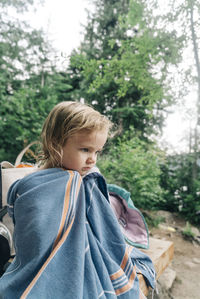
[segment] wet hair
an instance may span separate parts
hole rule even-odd
[[[44,166],[44,168],[58,167],[62,167],[62,150],[68,138],[81,131],[85,131],[89,133],[96,130],[99,131],[104,130],[109,131],[112,126],[112,124],[108,118],[92,108],[91,106],[79,102],[65,101],[66,102],[61,102],[54,107],[50,112],[44,123],[42,131],[42,155],[40,161]]]

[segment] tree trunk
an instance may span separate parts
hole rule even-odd
[[[196,106],[197,110],[197,117],[195,130],[194,139],[194,158],[193,169],[192,174],[193,180],[197,179],[197,162],[199,147],[199,137],[200,129],[199,131],[200,125],[200,63],[199,59],[198,50],[197,40],[195,32],[194,15],[194,6],[193,2],[191,2],[190,11],[190,25],[192,37],[192,41],[194,53],[195,64],[197,72],[197,78],[198,90]]]

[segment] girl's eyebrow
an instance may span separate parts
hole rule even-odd
[[[95,147],[82,144],[78,147],[82,148],[86,148],[90,150],[94,150],[95,148],[95,151],[102,151],[103,149],[103,147],[96,150]]]

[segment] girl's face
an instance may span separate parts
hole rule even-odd
[[[79,172],[81,176],[85,175],[96,163],[98,153],[102,150],[105,143],[108,135],[108,131],[106,130],[93,131],[88,133],[88,132],[84,130],[79,132],[68,138],[63,148],[62,166],[69,170],[74,170]]]

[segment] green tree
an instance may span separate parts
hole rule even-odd
[[[169,10],[164,17],[166,22],[172,26],[176,31],[176,35],[182,35],[184,46],[184,70],[182,78],[182,83],[181,87],[184,85],[185,96],[192,89],[197,90],[195,107],[190,107],[190,109],[185,109],[185,113],[193,124],[190,129],[189,138],[189,154],[186,153],[182,155],[169,157],[167,163],[164,168],[163,177],[162,184],[167,191],[168,203],[168,207],[171,209],[177,209],[186,216],[188,220],[197,223],[200,221],[200,209],[199,186],[200,170],[199,166],[200,152],[200,69],[199,50],[200,34],[200,25],[199,21],[200,5],[199,1],[191,0],[186,0],[182,1],[169,1]],[[184,102],[181,98],[180,102],[184,108]]]
[[[195,155],[194,154],[194,159],[192,171],[192,176],[194,181],[194,185],[197,179],[198,175],[198,168],[197,161],[199,157],[200,145],[200,140],[199,136],[200,132],[200,68],[199,49],[199,45],[200,34],[198,37],[197,32],[199,32],[200,26],[198,18],[200,10],[200,3],[197,2],[193,0],[187,0],[186,2],[185,0],[185,4],[184,11],[185,9],[185,14],[189,22],[190,27],[189,25],[190,30],[188,36],[186,33],[187,43],[190,39],[191,40],[193,48],[194,59],[194,63],[196,70],[196,76],[195,80],[197,85],[197,93],[196,108],[197,114],[196,119],[196,123],[194,131],[194,144],[193,148]]]
[[[148,9],[143,1],[111,1],[99,0],[94,2],[96,6],[95,12],[89,17],[84,40],[79,49],[72,54],[69,70],[72,80],[77,83],[74,86],[78,98],[84,98],[86,102],[91,104],[100,111],[106,114],[124,130],[128,129],[132,126],[141,132],[145,137],[151,134],[155,126],[160,127],[163,118],[162,111],[169,104],[172,99],[169,90],[169,86],[164,85],[166,80],[168,66],[178,61],[178,54],[181,44],[181,38],[177,39],[173,32],[168,33],[158,28],[156,21],[152,21],[152,14],[150,17]]]
[[[192,223],[196,224],[200,224],[200,179],[199,162],[197,166],[198,168],[198,176],[196,180],[191,176],[192,172],[194,157],[195,153],[186,154],[174,155],[168,156],[165,163],[161,163],[161,179],[160,183],[162,188],[164,191],[163,195],[164,199],[164,202],[159,203],[161,208],[167,210],[181,213],[188,220]]]
[[[182,83],[188,88],[184,90],[187,92],[191,91],[191,85],[195,90],[195,86],[197,87],[196,104],[192,112],[190,111],[185,111],[186,114],[189,115],[193,123],[195,122],[193,131],[190,128],[189,140],[188,145],[189,143],[190,152],[195,152],[194,159],[193,168],[193,172],[192,170],[194,181],[197,176],[197,166],[196,162],[199,156],[200,144],[200,140],[199,136],[200,130],[200,58],[199,60],[200,25],[199,21],[200,5],[199,1],[191,0],[185,0],[180,2],[178,1],[174,2],[170,1],[169,6],[170,11],[166,14],[165,18],[175,29],[180,36],[181,33],[183,37],[185,53],[187,54],[185,61],[185,76]],[[182,104],[183,106],[183,101],[180,101]]]
[[[16,156],[23,148],[25,144],[38,139],[44,119],[50,110],[59,100],[59,96],[65,94],[63,93],[71,87],[66,82],[66,78],[56,68],[53,58],[53,49],[51,48],[42,31],[33,29],[19,18],[19,13],[24,12],[36,2],[31,0],[27,1],[6,1],[0,0],[0,6],[1,12],[0,19],[1,23],[0,38],[0,105],[0,159],[14,162]]]
[[[118,139],[116,144],[110,148],[109,152],[99,159],[98,164],[102,174],[106,177],[107,182],[121,186],[131,193],[131,197],[134,203],[138,208],[149,209],[155,209],[160,206],[161,202],[164,204],[163,196],[163,192],[160,186],[160,163],[163,159],[163,155],[155,145],[150,145],[138,138],[133,129],[132,135],[136,135],[131,138],[125,134],[124,136]]]

